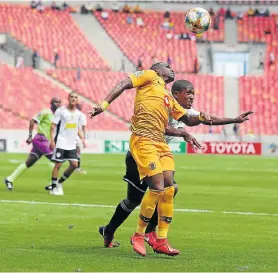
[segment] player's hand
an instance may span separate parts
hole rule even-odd
[[[212,125],[212,121],[213,121],[211,117],[209,116],[211,115],[209,115],[204,112],[200,112],[200,116],[203,120],[203,122],[207,123],[211,125]]]
[[[246,112],[242,114],[236,118],[236,122],[234,123],[243,123],[245,121],[249,120],[249,115],[253,114],[253,111],[250,111]]]
[[[26,141],[26,142],[28,145],[31,144],[33,139],[32,140],[32,136],[29,136]]]
[[[184,132],[183,135],[183,139],[191,145],[191,146],[194,150],[197,149],[201,149],[202,147],[200,143],[191,135],[186,132]]]
[[[50,141],[50,149],[53,151],[54,150],[56,146],[54,141]]]
[[[88,114],[91,118],[103,112],[103,108],[102,110],[101,106],[97,106],[93,108],[92,111],[88,112]]]

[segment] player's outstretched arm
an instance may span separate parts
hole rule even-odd
[[[111,92],[107,94],[107,95],[99,106],[94,107],[93,110],[88,113],[89,114],[91,118],[101,113],[105,110],[106,110],[109,105],[119,96],[127,89],[130,89],[134,87],[130,78],[125,78],[127,79],[123,80],[116,85],[111,91]]]
[[[249,120],[249,116],[253,114],[253,111],[249,111],[242,114],[235,118],[229,118],[223,117],[211,116],[212,120],[211,124],[205,121],[202,121],[203,124],[208,125],[224,125],[236,123],[242,123],[248,120]]]
[[[181,137],[192,146],[193,149],[198,148],[196,149],[200,149],[202,147],[198,141],[191,135],[185,131],[183,130],[177,129],[168,125],[166,128],[166,130],[165,134],[169,136],[180,137]]]

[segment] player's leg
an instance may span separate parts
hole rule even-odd
[[[78,136],[77,140],[77,144],[76,148],[78,161],[78,167],[76,168],[76,172],[78,172],[82,174],[86,174],[87,172],[85,170],[81,169],[81,146],[82,144],[80,139]]]
[[[136,163],[133,158],[129,151],[126,156],[126,161],[125,159],[126,167],[126,173],[123,180],[126,181],[128,186],[127,191],[127,197],[118,204],[114,213],[108,224],[99,228],[99,233],[103,236],[104,240],[104,245],[107,247],[111,247],[118,246],[118,244],[112,243],[114,236],[115,231],[119,228],[121,224],[125,221],[134,209],[140,204],[145,192],[147,188],[146,183],[140,183],[139,175]]]
[[[157,238],[156,242],[153,246],[154,251],[157,253],[162,253],[170,256],[174,256],[179,254],[178,250],[172,248],[169,244],[167,240],[169,225],[172,221],[174,205],[173,201],[174,195],[174,187],[173,183],[174,177],[174,169],[175,171],[174,161],[173,157],[168,145],[162,148],[161,164],[163,170],[164,184],[165,188],[163,196],[160,198],[157,206],[158,210],[158,225]]]
[[[32,167],[40,158],[44,153],[44,151],[40,135],[37,134],[34,138],[32,144],[33,146],[31,151],[25,163],[22,163],[14,170],[12,174],[7,177],[6,177],[4,181],[8,189],[11,190],[13,189],[13,184],[16,179],[21,175],[22,175],[24,171],[28,168]]]
[[[157,205],[154,213],[146,229],[145,236],[145,241],[151,246],[153,246],[157,239],[156,228],[158,224],[158,212]],[[178,185],[174,180],[174,197],[175,197],[178,191]]]
[[[50,194],[54,194],[54,196],[57,192],[58,179],[59,171],[64,161],[64,156],[65,150],[57,148],[56,148],[52,156],[52,160],[54,163],[55,164],[52,171],[51,182],[51,184],[46,186],[45,189],[46,190],[50,191]]]
[[[144,243],[144,236],[146,228],[155,210],[156,205],[159,201],[160,197],[164,194],[164,180],[158,152],[157,151],[156,143],[146,138],[143,138],[133,135],[132,134],[130,142],[130,148],[132,155],[136,162],[141,180],[144,178],[148,185],[149,189],[146,193],[141,203],[140,215],[139,216],[137,228],[135,234],[131,238],[131,242],[133,246],[134,251],[143,256],[147,255]]]
[[[10,175],[5,178],[4,183],[5,181],[6,187],[10,190],[14,189],[13,188],[13,184],[16,179],[21,175],[22,175],[24,171],[28,168],[29,168],[34,165],[34,164],[40,157],[37,156],[37,155],[30,153],[26,161],[25,162],[20,164]]]
[[[62,195],[64,194],[62,184],[63,183],[67,180],[76,169],[78,166],[78,162],[76,149],[72,150],[64,151],[64,160],[68,160],[70,164],[58,181],[57,186],[57,191],[58,195]]]

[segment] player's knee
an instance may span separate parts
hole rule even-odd
[[[173,186],[174,172],[172,171],[164,171],[163,174],[164,186],[165,188]]]
[[[78,166],[78,162],[76,161],[70,161],[70,164],[73,169],[76,169]]]
[[[141,201],[139,200],[130,200],[127,198],[126,197],[123,201],[123,202],[125,205],[129,210],[133,210],[138,206],[140,205]]]
[[[178,192],[178,184],[174,184],[174,198]]]
[[[162,196],[164,203],[169,203],[169,204],[173,202],[174,192],[175,191],[174,186],[169,187],[165,188],[164,193],[164,195]]]
[[[55,169],[59,171],[62,165],[63,164],[59,162],[58,164],[56,161],[54,168]]]

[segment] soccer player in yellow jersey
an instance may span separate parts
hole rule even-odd
[[[131,238],[131,242],[134,250],[142,256],[146,256],[146,251],[144,243],[144,233],[157,205],[158,209],[158,224],[157,241],[153,248],[156,253],[161,253],[172,256],[178,255],[179,251],[171,247],[167,240],[167,235],[170,222],[171,224],[173,213],[173,201],[174,191],[173,180],[175,168],[173,156],[168,145],[165,141],[165,130],[168,123],[169,115],[175,119],[184,122],[188,122],[187,110],[180,106],[177,102],[167,90],[166,85],[174,80],[175,74],[172,68],[166,63],[160,62],[155,64],[148,70],[136,72],[115,86],[109,94],[105,97],[103,102],[89,113],[91,117],[99,114],[105,110],[109,105],[113,101],[126,89],[136,88],[136,95],[134,109],[134,114],[131,120],[131,128],[132,134],[130,140],[130,150],[133,157],[136,162],[141,180],[143,179],[148,183],[149,189],[142,200],[140,214],[136,232]],[[194,144],[198,146],[196,140],[192,138]]]

